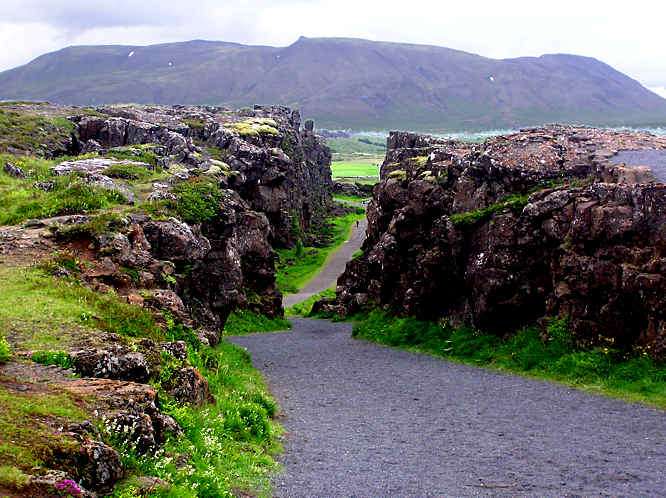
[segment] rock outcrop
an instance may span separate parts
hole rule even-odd
[[[330,167],[330,152],[323,139],[314,134],[312,127],[300,130],[301,120],[299,113],[284,107],[256,106],[251,110],[232,111],[218,107],[153,106],[149,107],[119,106],[97,109],[102,116],[76,117],[80,141],[95,150],[94,144],[109,148],[141,144],[156,144],[160,146],[160,161],[163,166],[176,165],[188,170],[202,171],[218,177],[221,186],[236,190],[253,210],[263,212],[271,224],[271,242],[278,246],[289,246],[296,242],[292,228],[296,220],[301,231],[312,231],[322,223],[332,203],[331,197],[332,187]],[[211,156],[211,150],[215,151],[216,158]]]
[[[386,161],[382,168],[382,182],[376,187],[368,211],[369,225],[362,255],[350,262],[338,282],[336,303],[320,304],[322,308],[348,315],[369,304],[388,308],[398,313],[428,319],[444,319],[502,333],[547,316],[568,316],[572,333],[580,343],[595,343],[600,335],[614,339],[619,345],[644,345],[655,358],[664,358],[666,351],[666,185],[650,183],[604,183],[619,178],[608,162],[619,149],[666,149],[666,140],[646,134],[565,127],[548,127],[495,138],[478,145],[401,133],[391,133]]]

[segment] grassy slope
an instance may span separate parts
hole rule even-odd
[[[281,249],[277,251],[282,264],[278,268],[276,279],[278,287],[283,294],[291,294],[297,292],[320,271],[334,251],[348,238],[353,224],[364,217],[364,213],[352,213],[345,216],[329,220],[331,226],[329,233],[332,241],[329,246],[323,248],[303,247],[300,254],[298,247],[290,249]]]
[[[270,474],[279,468],[271,456],[280,449],[277,438],[281,430],[273,420],[277,409],[260,374],[253,368],[246,351],[224,343],[213,349],[190,342],[188,363],[198,368],[208,380],[217,403],[201,408],[178,405],[162,391],[160,395],[162,411],[173,416],[185,430],[185,436],[168,442],[164,450],[153,457],[136,457],[131,450],[115,443],[130,473],[156,475],[174,484],[167,496],[225,496],[238,489],[267,495]],[[83,338],[93,338],[102,331],[116,332],[130,338],[152,337],[156,339],[193,337],[178,329],[161,331],[146,310],[120,302],[113,294],[101,295],[88,290],[73,280],[52,277],[35,268],[23,270],[4,267],[0,271],[0,336],[7,335],[13,350],[31,350],[71,349]],[[36,465],[40,465],[55,443],[51,427],[81,419],[85,414],[85,402],[60,391],[37,396],[9,396],[4,386],[0,391],[0,486],[15,484]],[[175,452],[193,455],[191,464],[182,469],[176,469],[169,455]],[[122,486],[132,487],[131,478]],[[154,379],[157,388],[161,379]],[[11,402],[2,402],[8,395]]]
[[[461,362],[513,372],[547,380],[553,380],[580,389],[666,408],[666,364],[658,364],[649,359],[645,351],[622,351],[614,347],[610,341],[604,346],[589,350],[577,349],[568,342],[570,338],[565,320],[552,320],[545,341],[536,327],[528,327],[517,332],[510,338],[504,339],[469,328],[456,329],[429,322],[421,322],[411,318],[397,318],[380,311],[373,311],[359,319],[353,330],[354,337],[419,352],[424,352]]]

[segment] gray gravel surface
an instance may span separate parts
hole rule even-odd
[[[286,469],[274,480],[274,496],[420,497],[425,496],[666,496],[666,412],[585,393],[554,384],[458,364],[351,339],[351,324],[308,319],[293,319],[293,331],[230,338],[231,342],[247,348],[281,404],[281,420],[288,432],[281,461]]]
[[[625,151],[621,151],[611,158],[611,163],[614,164],[624,163],[628,166],[646,166],[650,167],[659,181],[666,182],[666,150],[629,150]]]

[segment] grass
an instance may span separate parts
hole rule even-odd
[[[241,136],[259,136],[263,134],[272,135],[278,135],[277,123],[273,120],[268,118],[252,118],[240,122],[230,123],[223,125],[230,131]]]
[[[469,227],[474,226],[485,221],[494,214],[505,209],[510,209],[514,211],[521,211],[527,203],[529,195],[512,194],[504,198],[498,202],[485,208],[464,213],[456,214],[451,215],[451,222],[456,227]]]
[[[331,166],[332,176],[334,179],[339,178],[364,177],[378,177],[379,171],[378,173],[377,163],[381,163],[382,159],[378,159],[376,156],[371,158],[365,158],[331,162]]]
[[[0,155],[0,203],[4,208],[0,213],[0,225],[9,225],[16,224],[31,218],[41,218],[67,214],[86,213],[118,204],[126,203],[124,197],[117,192],[103,189],[81,183],[75,174],[58,177],[52,176],[48,168],[56,163],[54,162],[32,157],[17,157],[9,155]],[[22,168],[29,176],[25,179],[14,178],[1,171],[2,166],[9,161]],[[55,184],[53,190],[48,192],[33,187],[33,183],[40,181],[51,181]]]
[[[40,154],[46,152],[49,146],[54,146],[60,150],[67,141],[74,130],[74,125],[71,121],[61,118],[51,118],[33,114],[21,113],[8,109],[0,108],[0,152],[7,152],[11,149],[28,153]]]
[[[365,217],[365,212],[359,209],[359,211],[341,217],[329,219],[329,227],[326,234],[330,236],[331,242],[328,246],[323,248],[307,247],[297,247],[290,249],[277,249],[281,264],[277,267],[276,282],[278,287],[283,294],[289,294],[296,293],[319,272],[333,252],[348,238],[353,224]]]
[[[40,363],[68,366],[69,356],[65,350],[82,338],[94,338],[95,331],[106,330],[137,338],[150,337],[156,340],[183,339],[188,341],[188,359],[183,363],[196,367],[208,381],[216,400],[214,404],[200,407],[178,404],[161,389],[159,398],[161,411],[174,417],[185,431],[182,436],[172,438],[157,453],[140,456],[116,437],[107,436],[107,442],[119,450],[129,475],[155,475],[171,483],[170,490],[155,490],[154,496],[186,497],[203,496],[232,496],[240,492],[255,495],[268,495],[270,478],[279,467],[272,456],[281,449],[277,439],[282,430],[274,421],[277,409],[261,375],[253,367],[246,351],[223,342],[214,349],[187,338],[193,334],[178,324],[165,331],[160,330],[149,313],[141,308],[120,302],[115,295],[100,295],[85,288],[72,279],[55,278],[36,268],[22,270],[3,268],[0,272],[0,334],[6,334],[14,346],[40,350],[31,356]],[[15,393],[0,387],[0,480],[0,484],[17,487],[22,483],[22,474],[48,460],[49,452],[60,444],[70,444],[54,435],[52,427],[83,419],[82,400],[65,393]],[[231,327],[243,327],[246,332],[262,327],[284,328],[285,320],[268,321],[247,312],[235,313],[230,322]],[[173,454],[188,454],[192,457],[184,467],[176,468]],[[132,486],[123,484],[115,495],[119,496]],[[151,382],[160,391],[161,381],[159,376]]]
[[[216,400],[215,404],[202,407],[184,406],[168,400],[162,401],[162,412],[174,417],[185,432],[182,436],[170,439],[156,454],[139,457],[129,448],[120,448],[124,464],[136,474],[157,476],[172,484],[170,488],[156,490],[152,496],[177,497],[217,497],[238,495],[238,491],[255,496],[268,496],[270,487],[269,479],[278,468],[273,456],[282,449],[276,439],[281,433],[281,429],[273,420],[277,413],[277,408],[260,373],[252,367],[251,359],[247,352],[236,346],[223,342],[214,349],[202,346],[199,350],[190,351],[189,363],[198,369],[206,379]],[[190,455],[190,460],[178,469],[173,458],[174,454]]]
[[[272,319],[260,314],[254,313],[248,310],[239,310],[230,314],[224,327],[224,335],[226,336],[250,334],[260,332],[271,332],[291,329],[292,325],[289,321],[279,317]]]
[[[54,449],[73,444],[70,440],[56,433],[54,428],[69,422],[85,420],[86,413],[82,406],[84,402],[81,398],[68,393],[57,393],[41,384],[40,388],[48,390],[37,394],[16,391],[0,386],[0,450],[0,486],[21,487],[25,482],[25,473],[29,473],[33,467],[47,465],[54,459],[53,455]]]
[[[112,332],[133,337],[161,337],[161,332],[154,323],[149,312],[122,302],[112,295],[102,295],[84,287],[74,280],[52,277],[47,275],[36,269],[3,269],[0,273],[0,335],[7,337],[13,346],[28,350],[46,350],[61,349],[76,343],[79,337],[88,336],[95,330]]]
[[[342,194],[334,194],[333,196],[334,200],[345,201],[355,202],[358,203],[369,200],[371,198],[370,196],[366,197],[362,197],[350,195]]]
[[[418,352],[424,352],[461,362],[523,374],[542,379],[556,381],[577,388],[606,395],[666,408],[666,364],[659,364],[649,359],[643,351],[622,351],[612,347],[612,341],[607,340],[607,345],[589,349],[581,349],[572,345],[566,319],[552,319],[548,328],[545,341],[537,327],[527,327],[518,331],[510,338],[502,338],[466,327],[458,328],[407,318],[393,317],[384,312],[375,310],[360,318],[353,330],[354,337]]]
[[[306,300],[296,304],[290,307],[285,310],[285,314],[288,316],[297,316],[308,317],[311,313],[313,304],[320,299],[325,298],[335,297],[335,287],[330,288],[318,294],[312,296]]]

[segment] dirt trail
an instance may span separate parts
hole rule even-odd
[[[666,412],[605,398],[547,382],[464,365],[351,339],[351,324],[297,318],[291,332],[234,337],[229,340],[247,349],[268,381],[281,406],[282,421],[287,431],[285,451],[280,460],[286,469],[274,480],[274,495],[282,497],[493,496],[651,496],[666,496]]]

